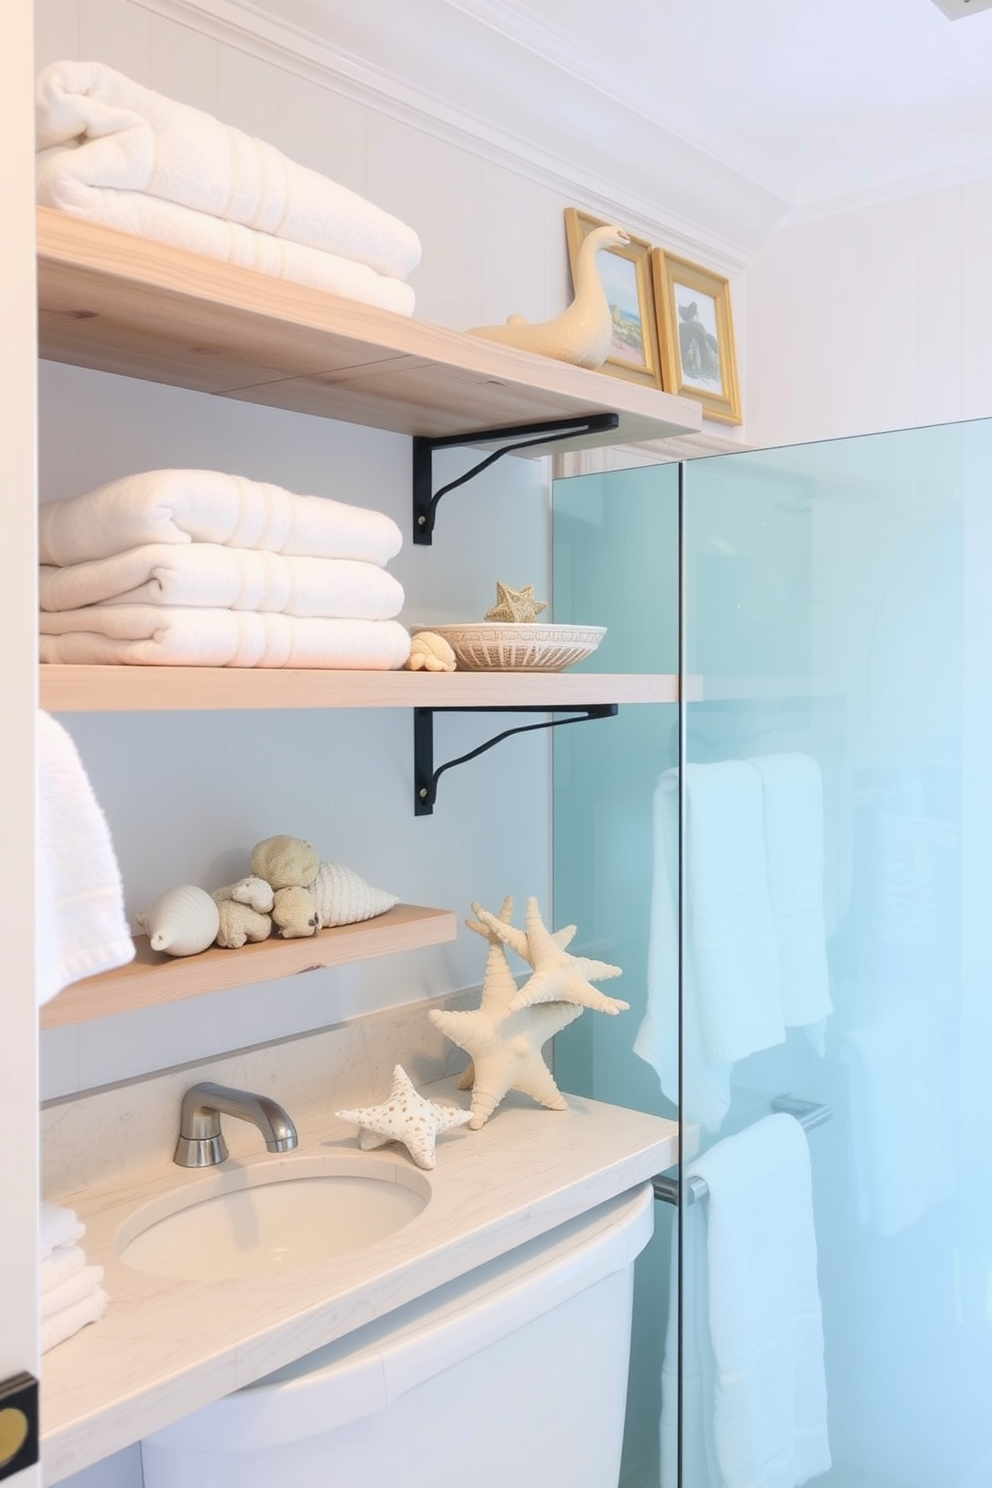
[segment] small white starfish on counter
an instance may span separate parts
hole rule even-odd
[[[417,1166],[428,1170],[435,1167],[435,1139],[438,1134],[451,1128],[469,1123],[472,1112],[453,1107],[439,1105],[420,1096],[401,1065],[395,1065],[389,1098],[380,1105],[367,1108],[340,1110],[335,1113],[339,1118],[355,1122],[359,1127],[359,1144],[362,1150],[370,1150],[393,1140],[404,1143]]]
[[[484,620],[511,623],[534,623],[539,614],[548,608],[547,603],[535,599],[533,583],[518,590],[513,589],[497,580],[497,604],[484,613]]]
[[[532,967],[533,974],[508,1005],[512,1012],[538,1004],[560,1001],[575,1004],[613,1015],[630,1007],[627,1002],[606,996],[591,985],[592,981],[615,978],[623,973],[621,968],[598,960],[570,954],[566,949],[575,934],[576,926],[568,926],[553,933],[545,928],[535,897],[530,897],[527,906],[525,933],[473,903],[473,909],[478,918],[504,945],[508,945]]]
[[[568,1109],[540,1052],[549,1039],[581,1015],[582,1007],[567,1004],[511,1010],[518,990],[500,939],[487,924],[467,920],[468,926],[490,940],[480,1006],[477,1010],[456,1012],[431,1009],[428,1016],[442,1033],[471,1056],[472,1062],[459,1081],[461,1088],[472,1087],[471,1130],[481,1128],[509,1090],[517,1090],[553,1110]],[[505,899],[499,917],[490,917],[496,924],[507,925],[512,911],[512,900]]]

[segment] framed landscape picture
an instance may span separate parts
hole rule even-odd
[[[650,254],[658,318],[663,390],[699,400],[705,417],[732,424],[741,424],[741,416],[729,288],[727,279],[656,247]]]
[[[630,243],[602,249],[596,256],[598,274],[610,306],[613,322],[613,338],[610,351],[600,371],[645,385],[661,388],[662,383],[658,343],[657,320],[650,266],[651,244],[630,234]],[[585,237],[594,230],[609,224],[574,208],[566,208],[565,213],[566,239],[574,293],[577,289],[576,283],[579,249]]]

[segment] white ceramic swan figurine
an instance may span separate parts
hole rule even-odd
[[[612,314],[596,265],[596,256],[601,249],[630,244],[630,236],[617,226],[609,225],[595,229],[587,235],[580,246],[575,275],[575,294],[572,302],[564,312],[552,320],[532,324],[519,314],[510,315],[505,324],[472,328],[467,334],[505,344],[591,369],[600,367],[609,353],[613,334]]]

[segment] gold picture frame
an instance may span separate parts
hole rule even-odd
[[[651,254],[652,277],[657,308],[663,389],[669,393],[696,399],[702,404],[703,417],[731,424],[741,424],[741,414],[729,286],[728,280],[711,271],[656,247]]]
[[[662,385],[655,300],[650,264],[651,244],[630,234],[630,244],[607,247],[597,255],[601,281],[614,314],[614,344],[599,371],[633,382],[660,389]],[[586,236],[595,229],[611,225],[576,208],[566,208],[564,214],[569,264],[575,293],[579,249]]]

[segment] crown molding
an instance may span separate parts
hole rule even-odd
[[[529,88],[514,96],[512,125],[471,111],[473,80],[454,55],[449,60],[451,87],[431,89],[409,71],[377,65],[245,0],[131,0],[135,5],[300,76],[497,164],[520,172],[604,218],[619,219],[632,231],[729,274],[744,267],[790,211],[790,199],[755,181],[604,91],[593,88],[575,72],[542,54],[538,59],[547,86]],[[506,36],[507,45],[522,49],[518,37]],[[461,10],[475,22],[471,9]]]

